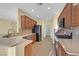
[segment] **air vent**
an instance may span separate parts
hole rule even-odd
[[[43,5],[43,3],[37,3],[38,7],[39,6]]]

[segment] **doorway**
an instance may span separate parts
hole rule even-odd
[[[50,37],[50,25],[46,25],[45,27],[46,31],[45,29],[46,35],[46,37]]]

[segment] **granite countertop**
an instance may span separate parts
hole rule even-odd
[[[60,41],[59,42],[62,46],[66,52],[67,53],[71,55],[78,55],[79,57],[79,39],[68,39],[60,38],[56,38],[56,41]]]
[[[4,38],[0,37],[0,46],[9,47],[17,46],[18,45],[26,41],[27,41],[27,44],[29,44],[33,41],[32,40],[24,39],[21,37],[28,36],[36,34],[34,33],[22,34],[20,34],[20,33],[12,37],[8,38]]]

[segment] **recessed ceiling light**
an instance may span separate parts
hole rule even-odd
[[[36,16],[39,17],[39,15]]]
[[[48,10],[52,9],[50,8],[52,7],[48,7]]]
[[[32,9],[32,12],[34,12],[34,9]]]

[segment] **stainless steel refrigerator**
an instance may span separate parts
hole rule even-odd
[[[40,25],[35,25],[33,29],[32,28],[32,33],[36,33],[36,41],[41,41],[42,32],[41,29],[42,31],[42,26]]]

